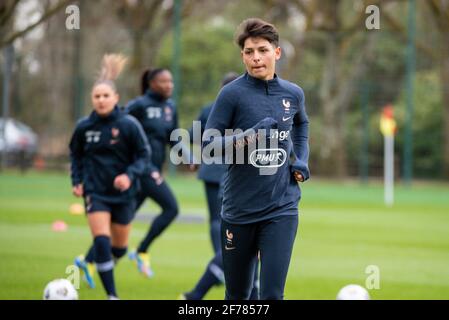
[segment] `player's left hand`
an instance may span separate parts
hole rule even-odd
[[[189,171],[194,172],[198,170],[199,166],[196,164],[190,164],[188,165],[189,167]]]
[[[114,187],[119,190],[123,192],[129,189],[131,185],[131,181],[127,174],[120,174],[122,175],[118,175],[114,180]]]
[[[304,181],[304,178],[300,172],[296,171],[294,173],[294,178],[297,180],[295,181],[302,182]]]
[[[151,178],[155,181],[156,185],[161,185],[164,180],[163,178],[158,171],[154,171],[152,172],[151,173]]]

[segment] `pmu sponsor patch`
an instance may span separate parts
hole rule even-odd
[[[257,149],[253,151],[250,155],[249,159],[251,164],[255,167],[260,168],[274,168],[281,167],[285,162],[287,158],[286,151],[280,148],[275,148],[271,149]]]

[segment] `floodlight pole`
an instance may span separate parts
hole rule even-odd
[[[12,69],[12,66],[14,58],[14,48],[12,44],[4,48],[4,57],[3,80],[2,113],[4,124],[0,133],[3,141],[4,141],[4,150],[0,154],[1,158],[0,165],[0,170],[3,170],[6,166],[6,127],[7,121],[9,117],[10,101],[10,85]]]
[[[179,101],[180,71],[180,62],[181,40],[181,10],[182,4],[181,0],[175,0],[174,3],[173,28],[173,50],[172,63],[172,67],[174,82],[173,99],[176,105],[177,105]]]
[[[362,140],[359,159],[359,172],[360,180],[362,184],[366,184],[368,182],[369,170],[369,116],[368,102],[369,100],[369,92],[370,88],[368,82],[363,82],[361,89],[361,96],[360,100],[362,115]]]
[[[179,102],[180,82],[180,62],[181,40],[181,18],[182,0],[174,0],[174,4],[173,25],[173,46],[172,67],[174,86],[173,95],[173,99],[176,106],[178,106]],[[168,167],[170,175],[176,175],[176,169],[174,165],[169,161]]]
[[[74,30],[74,36],[73,41],[74,51],[72,63],[73,63],[72,92],[72,101],[73,119],[75,123],[82,116],[83,112],[83,98],[83,80],[82,63],[83,41],[83,36],[81,28],[78,30]],[[81,0],[77,2],[80,12],[81,12],[83,4]]]

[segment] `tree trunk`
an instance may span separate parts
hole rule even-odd
[[[132,61],[131,68],[134,72],[135,71],[141,72],[143,68],[143,58],[144,54],[143,41],[143,33],[139,30],[133,30],[132,37],[132,44],[133,48],[132,55]]]
[[[19,1],[17,0],[5,0],[0,3],[0,42],[4,40],[6,37],[8,32],[12,31],[13,19],[14,11]]]
[[[337,79],[340,73],[339,70],[340,66],[339,63],[341,60],[339,46],[339,41],[335,33],[329,36],[326,45],[326,54],[320,93],[320,98],[322,109],[323,119],[322,128],[320,155],[319,153],[320,163],[320,171],[327,176],[339,177],[343,177],[347,174],[346,167],[346,159],[344,130],[342,130],[342,114],[339,115],[339,109],[337,97],[338,93],[337,84]]]

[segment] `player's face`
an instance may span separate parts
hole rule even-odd
[[[161,95],[166,99],[170,98],[173,92],[174,85],[172,75],[168,70],[164,70],[156,75],[154,79],[151,81],[150,86],[151,90]]]
[[[243,63],[245,64],[247,72],[254,77],[263,80],[268,80],[273,79],[275,71],[275,62],[280,59],[281,53],[281,47],[276,47],[267,40],[260,37],[250,37],[245,40],[243,48],[241,52]]]
[[[110,114],[119,100],[118,94],[107,84],[98,84],[93,88],[91,98],[94,109],[99,116],[106,116]]]

